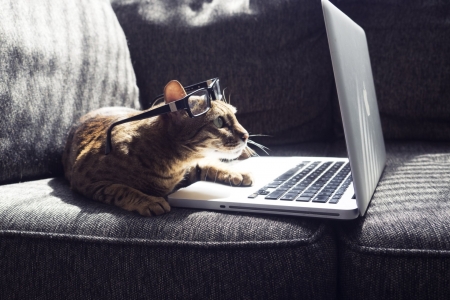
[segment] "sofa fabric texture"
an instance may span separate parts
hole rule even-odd
[[[141,104],[146,107],[149,100],[160,93],[168,80],[177,79],[187,85],[215,76],[222,76],[222,85],[231,96],[232,102],[238,109],[238,119],[251,133],[271,135],[270,138],[259,138],[264,145],[271,145],[322,140],[334,137],[343,138],[343,131],[320,1],[233,1],[233,11],[220,1],[205,2],[197,1],[174,1],[112,0],[113,7],[127,37],[141,95]],[[405,2],[388,0],[365,1],[337,0],[332,2],[359,24],[366,31],[384,135],[389,139],[419,139],[444,141],[449,139],[450,123],[447,117],[450,113],[450,101],[443,101],[450,92],[450,46],[448,42],[450,27],[447,21],[450,5],[438,0]],[[284,117],[273,119],[273,113]]]
[[[141,104],[146,108],[151,99],[160,94],[168,81],[176,79],[185,85],[193,84],[219,75],[226,96],[237,109],[239,122],[252,134],[263,134],[272,136],[254,139],[265,145],[271,145],[326,140],[332,132],[332,116],[330,97],[334,82],[320,1],[302,1],[298,2],[265,0],[252,2],[239,0],[227,1],[167,1],[113,0],[112,4],[127,37],[137,81],[141,94]]]
[[[54,178],[0,186],[0,254],[0,270],[12,270],[2,272],[0,283],[1,295],[7,299],[46,298],[93,299],[97,297],[104,299],[145,298],[152,295],[159,299],[236,299],[243,298],[274,299],[291,298],[332,299],[336,296],[337,268],[336,244],[329,226],[320,221],[291,217],[213,212],[174,208],[169,214],[153,218],[147,218],[87,199],[72,192],[64,179]],[[42,284],[47,281],[60,285],[55,290],[51,284]],[[22,271],[33,276],[21,276]]]
[[[168,80],[177,79],[186,85],[219,76],[226,95],[237,108],[239,121],[253,134],[267,134],[272,136],[253,139],[271,148],[270,155],[347,156],[324,25],[319,1],[119,0],[57,0],[0,0],[0,298],[9,299],[333,299],[450,299],[450,141],[448,4],[437,0],[416,1],[384,0],[332,1],[366,30],[387,152],[387,164],[365,217],[343,222],[308,218],[194,210],[173,208],[169,214],[148,218],[88,199],[70,190],[69,183],[62,177],[61,154],[70,125],[86,112],[102,106],[148,107],[149,99],[161,93]]]
[[[0,261],[1,268],[11,271],[18,268],[28,276],[20,276],[19,272],[4,273],[5,279],[0,283],[5,299],[98,299],[266,299],[335,299],[335,268],[334,245],[328,238],[310,246],[293,245],[289,246],[260,248],[215,248],[211,249],[170,245],[142,245],[62,241],[54,239],[4,238],[0,249],[3,253],[12,254],[11,259]],[[316,266],[322,266],[328,270],[328,275]],[[332,255],[321,256],[326,251]]]
[[[3,273],[2,288],[12,297],[53,295],[60,298],[75,286],[84,286],[67,295],[72,298],[98,294],[113,298],[142,296],[151,291],[158,298],[194,298],[212,296],[216,298],[251,298],[256,295],[265,299],[300,298],[331,299],[337,297],[341,299],[418,299],[425,298],[444,299],[449,295],[450,243],[448,232],[450,225],[448,202],[435,200],[445,198],[449,191],[448,158],[450,143],[387,142],[388,161],[380,183],[365,217],[346,222],[327,222],[317,219],[235,213],[225,213],[174,208],[171,213],[155,218],[147,218],[87,199],[71,191],[66,181],[60,177],[0,186],[1,252],[6,259],[0,259],[2,270],[20,269],[35,273],[33,280],[19,272]],[[345,144],[341,141],[327,147],[329,155],[338,156],[345,152]],[[61,282],[60,289],[50,290],[51,286],[42,283],[56,274]],[[305,154],[302,145],[290,148],[289,153]],[[137,278],[129,286],[121,285],[127,278]],[[173,286],[172,290],[163,290],[168,285]]]
[[[450,48],[450,23],[448,22],[449,2],[437,0],[417,1],[403,1],[387,0],[367,1],[338,0],[332,2],[365,30],[367,37],[381,120],[385,139],[409,140],[414,139],[448,141],[450,137],[450,104],[448,100],[450,93]],[[343,137],[342,124],[335,94],[333,102],[334,106],[334,126],[338,135]]]
[[[20,1],[2,1],[0,15],[0,109],[2,116],[0,120],[0,183],[16,182],[23,180],[62,175],[61,155],[69,128],[73,122],[88,111],[104,106],[125,106],[138,107],[138,92],[125,37],[109,2],[105,0],[93,1],[74,1],[18,0]]]
[[[365,217],[341,224],[338,231],[339,243],[339,265],[344,266],[339,269],[339,295],[341,299],[353,299],[355,294],[361,299],[447,299],[450,295],[450,204],[448,200],[450,195],[450,143],[434,145],[417,143],[397,143],[388,145],[390,152],[382,179],[377,188]]]

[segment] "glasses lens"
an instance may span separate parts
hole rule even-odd
[[[188,104],[192,115],[196,116],[201,114],[205,112],[209,109],[208,96],[209,98],[208,93],[206,89],[202,89],[195,92],[188,98]]]
[[[222,95],[220,90],[219,79],[217,79],[214,84],[213,86],[213,90],[215,95],[215,99],[213,100],[220,100],[222,99]]]

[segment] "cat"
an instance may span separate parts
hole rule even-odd
[[[160,215],[169,212],[171,208],[165,197],[176,188],[200,180],[208,180],[236,186],[251,186],[252,178],[250,173],[235,171],[221,159],[231,160],[241,157],[251,157],[256,153],[247,146],[249,134],[238,122],[235,115],[236,109],[222,100],[211,101],[211,109],[203,115],[191,119],[185,110],[172,112],[155,117],[118,125],[112,130],[113,144],[111,154],[105,155],[106,132],[110,125],[117,121],[143,112],[134,109],[117,107],[97,109],[81,117],[79,123],[74,125],[69,133],[62,158],[65,176],[70,183],[71,189],[91,199],[114,205],[129,211],[135,211],[144,216]],[[186,95],[184,88],[178,81],[172,80],[164,88],[164,99],[166,104],[179,99]]]

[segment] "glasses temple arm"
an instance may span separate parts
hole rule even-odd
[[[129,118],[118,121],[111,124],[107,130],[106,135],[105,155],[107,155],[111,152],[112,148],[112,131],[115,126],[130,122],[141,120],[146,118],[150,118],[159,115],[167,113],[171,111],[169,105],[165,105],[152,110],[147,111]]]

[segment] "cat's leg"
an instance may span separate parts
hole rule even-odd
[[[183,180],[178,183],[175,189],[176,190],[180,188],[186,187],[200,180],[200,176],[201,170],[198,166],[194,166],[192,167],[188,167],[185,172]]]
[[[213,163],[209,162],[204,164],[200,164],[197,167],[197,178],[200,180],[216,182],[234,186],[252,186],[252,177],[250,173],[234,169],[225,163],[217,162]]]
[[[97,191],[93,196],[94,200],[96,200],[107,203],[112,204],[129,211],[135,211],[144,216],[160,215],[170,211],[170,205],[163,197],[159,197],[148,195],[128,186],[121,184],[110,184]]]

